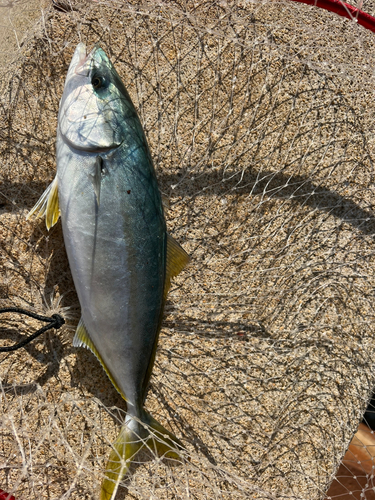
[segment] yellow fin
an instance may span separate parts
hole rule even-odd
[[[56,176],[51,185],[51,190],[48,199],[46,209],[46,226],[48,230],[55,225],[59,218],[60,214],[59,206],[58,191],[57,177]]]
[[[89,349],[96,357],[101,364],[115,388],[118,391],[125,401],[127,401],[125,396],[118,386],[111,373],[105,364],[91,339],[87,330],[85,326],[82,318],[81,318],[77,327],[73,342],[73,347],[85,347]]]
[[[125,423],[121,429],[120,433],[112,446],[112,450],[109,457],[106,467],[105,476],[102,482],[101,489],[100,500],[111,500],[115,498],[117,491],[120,482],[128,471],[131,462],[136,453],[144,446],[145,441],[135,434]]]
[[[38,201],[26,216],[27,221],[34,213],[38,217],[45,217],[46,222],[46,226],[48,230],[56,224],[60,215],[58,193],[57,177],[55,177],[51,184],[47,188],[42,195]]]
[[[186,266],[190,261],[190,257],[174,238],[167,233],[167,248],[166,271],[164,293],[164,297],[165,299],[171,284],[171,279],[179,274]]]
[[[127,419],[121,430],[119,435],[113,444],[106,468],[105,477],[102,483],[100,500],[114,500],[120,482],[128,471],[131,462],[138,451],[144,446],[150,448],[157,456],[172,459],[181,459],[180,452],[185,449],[179,439],[166,429],[151,416],[148,412],[144,411],[142,417],[142,421],[131,417]]]
[[[150,428],[154,432],[150,436],[148,444],[159,456],[163,456],[167,458],[173,459],[177,459],[181,458],[178,451],[185,450],[184,446],[181,442],[173,433],[169,431],[163,426],[146,411],[145,412],[145,418]],[[152,441],[150,444],[150,440]]]

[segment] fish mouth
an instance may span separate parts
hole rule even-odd
[[[73,58],[76,62],[74,70],[74,74],[81,76],[88,76],[93,66],[94,54],[98,47],[96,44],[88,55],[87,52],[86,45],[82,42],[77,45]]]

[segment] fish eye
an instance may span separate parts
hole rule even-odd
[[[103,77],[98,75],[94,75],[91,81],[91,83],[94,89],[97,90],[103,87],[104,85],[104,79]]]

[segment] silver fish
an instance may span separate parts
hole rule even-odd
[[[135,108],[119,76],[104,51],[97,45],[87,56],[85,44],[81,43],[76,48],[69,68],[59,109],[56,152],[57,158],[57,176],[27,216],[34,214],[45,217],[48,230],[56,223],[61,213],[64,240],[71,270],[81,307],[82,315],[73,342],[73,346],[85,346],[93,352],[104,368],[112,382],[127,403],[127,414],[124,425],[112,448],[101,490],[101,500],[114,499],[119,483],[127,471],[132,458],[143,445],[156,446],[159,453],[176,458],[182,445],[178,439],[154,419],[143,407],[146,391],[153,367],[165,300],[171,281],[188,263],[189,257],[176,241],[167,234],[162,202],[147,142]],[[157,439],[151,439],[150,431]]]

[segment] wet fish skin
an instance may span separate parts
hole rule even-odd
[[[57,176],[31,212],[46,216],[47,227],[51,227],[61,215],[65,245],[73,278],[81,306],[82,317],[73,342],[75,346],[87,346],[96,355],[117,389],[127,401],[127,415],[125,423],[113,447],[102,488],[101,500],[114,498],[118,484],[128,468],[130,460],[150,436],[150,430],[159,438],[155,441],[159,452],[178,458],[176,450],[182,447],[178,439],[153,419],[143,407],[146,391],[153,365],[165,300],[171,279],[187,264],[189,258],[180,246],[167,234],[162,202],[150,153],[140,121],[130,98],[119,76],[103,50],[96,46],[88,56],[84,44],[78,44],[69,68],[59,110],[56,153],[57,157]]]
[[[146,140],[130,98],[102,50],[98,48],[94,51],[92,60],[86,61],[69,77],[60,106],[57,146],[57,179],[65,245],[81,306],[83,322],[105,365],[115,379],[117,386],[128,402],[128,413],[139,416],[143,402],[144,383],[140,385],[138,380],[143,380],[160,320],[165,274],[166,244],[166,230],[161,199]],[[91,82],[96,72],[115,84],[112,92],[100,89],[104,95],[98,103]],[[100,197],[98,201],[93,182],[98,176],[96,165],[99,157],[103,163],[99,173]],[[81,115],[86,116],[82,125],[80,121]],[[85,65],[90,70],[87,78]],[[93,63],[99,69],[90,69]],[[74,343],[79,346],[79,338]]]

